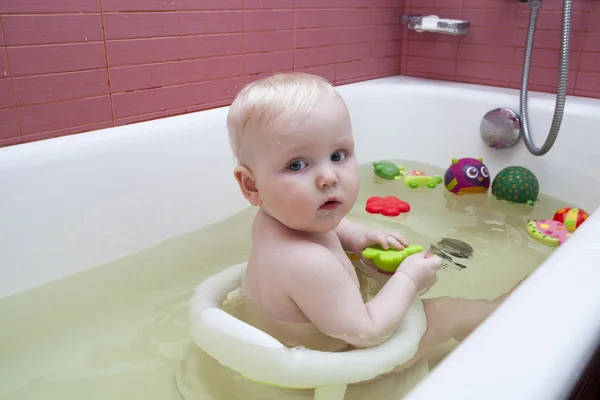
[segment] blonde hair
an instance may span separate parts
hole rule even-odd
[[[322,77],[309,74],[297,73],[280,73],[252,82],[241,89],[234,100],[228,112],[227,123],[230,145],[235,157],[238,161],[241,153],[243,133],[248,124],[259,129],[270,129],[276,120],[283,119],[287,121],[295,120],[300,121],[308,116],[315,104],[322,94],[328,92],[337,94],[331,83]]]

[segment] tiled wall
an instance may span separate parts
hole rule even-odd
[[[0,17],[2,32],[0,39],[0,146],[32,141],[214,107],[228,104],[243,84],[273,71],[307,71],[321,75],[338,84],[398,74],[400,66],[401,30],[396,21],[403,8],[403,0],[0,0]]]
[[[404,36],[402,46],[402,73],[406,75],[514,88],[520,87],[529,15],[528,5],[514,0],[405,0],[406,12],[427,15],[434,14],[440,17],[463,19],[471,21],[471,28],[468,35],[455,37],[410,31]],[[572,30],[570,47],[568,94],[582,96],[600,98],[600,0],[572,0]],[[530,89],[555,93],[557,87],[563,0],[542,0],[535,37],[530,78]]]
[[[228,104],[243,84],[274,71],[307,71],[321,75],[338,84],[397,74],[519,88],[528,17],[528,6],[515,0],[0,0],[0,147],[215,107]],[[600,98],[600,0],[573,0],[573,11],[569,87],[569,94]],[[543,0],[536,37],[530,81],[530,89],[555,92],[558,73],[562,0]],[[397,23],[402,12],[466,19],[472,23],[469,35],[456,37],[409,31]]]

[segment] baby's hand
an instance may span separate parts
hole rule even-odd
[[[401,264],[396,272],[400,272],[409,276],[415,284],[418,293],[422,294],[434,284],[436,279],[436,272],[442,267],[443,261],[438,255],[431,255],[424,251],[422,252],[414,254],[406,258]]]
[[[401,235],[398,232],[385,230],[368,230],[365,234],[363,243],[360,243],[361,249],[363,250],[367,247],[374,245],[380,245],[384,249],[395,248],[393,249],[401,250],[408,246],[408,241]]]

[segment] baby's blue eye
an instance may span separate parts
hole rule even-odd
[[[300,160],[296,160],[298,161],[295,161],[290,164],[289,163],[288,169],[292,170],[293,171],[298,171],[306,167],[306,162]]]
[[[346,157],[346,155],[344,152],[340,151],[335,151],[331,156],[331,161],[335,162],[339,162],[343,161]]]

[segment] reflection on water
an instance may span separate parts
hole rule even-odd
[[[187,331],[187,302],[195,286],[206,277],[226,266],[245,261],[250,249],[250,224],[255,210],[249,209],[216,225],[177,237],[105,265],[0,301],[0,355],[0,400],[138,399],[151,400],[181,399],[175,380],[175,374],[182,351],[199,351],[189,346]],[[533,207],[509,204],[484,195],[458,197],[447,193],[441,185],[434,189],[410,189],[395,181],[384,181],[374,177],[371,165],[362,165],[361,170],[362,189],[350,217],[366,225],[399,230],[413,243],[429,248],[433,246],[446,255],[447,265],[438,275],[438,281],[425,297],[445,295],[473,298],[494,298],[510,289],[549,255],[552,249],[529,238],[524,229],[526,219],[550,219],[557,209],[570,205],[545,196]],[[392,218],[369,214],[363,209],[368,197],[394,195],[411,204],[411,212]],[[377,398],[385,383],[378,387],[355,389],[356,398]],[[204,400],[219,399],[220,388],[204,386],[206,392],[188,394]],[[408,167],[420,168],[432,174],[443,175],[443,170],[423,164],[405,163]],[[255,398],[249,388],[244,400]],[[200,380],[204,381],[211,375],[208,371]],[[232,372],[231,379],[240,379]],[[452,347],[451,343],[439,356]]]

